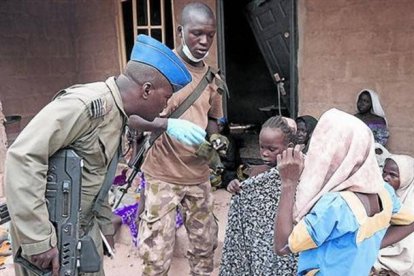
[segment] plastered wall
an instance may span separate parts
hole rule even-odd
[[[391,1],[381,0],[338,0],[334,1],[320,0],[298,0],[298,18],[299,40],[298,64],[299,76],[299,115],[309,114],[317,117],[332,106],[354,114],[356,110],[356,95],[362,88],[370,88],[378,92],[390,126],[390,138],[387,146],[393,153],[405,153],[414,155],[414,86],[414,1],[406,0],[395,0]]]
[[[123,68],[120,68],[120,53],[118,39],[119,33],[117,29],[118,18],[119,14],[118,7],[120,1],[116,0],[76,0],[75,16],[76,36],[74,40],[75,45],[76,75],[77,81],[81,83],[93,81],[101,81],[113,75],[118,75]]]
[[[120,70],[119,63],[117,32],[118,1],[112,0],[105,1],[95,0],[25,0],[23,1],[2,1],[0,5],[0,102],[3,108],[0,118],[0,202],[3,195],[3,169],[6,152],[6,145],[12,143],[18,134],[41,108],[45,106],[59,90],[74,84],[102,80],[110,76],[119,74]],[[3,112],[5,116],[18,115],[22,117],[21,121],[6,126],[7,137],[5,137],[3,122]]]
[[[29,1],[2,1],[0,9],[0,99],[6,116],[17,114],[23,116],[20,125],[22,129],[40,109],[49,102],[57,91],[73,84],[103,80],[109,76],[116,75],[120,73],[117,34],[116,30],[118,1],[112,0],[105,1],[95,0],[31,0]],[[14,138],[17,133],[8,133],[9,138]]]
[[[22,116],[21,126],[24,126],[51,98],[57,90],[71,84],[75,79],[75,73],[74,46],[71,39],[75,35],[73,18],[74,6],[73,1],[45,1],[35,0],[33,1],[2,1],[0,6],[0,99],[3,105],[3,111],[6,115],[18,114]]]

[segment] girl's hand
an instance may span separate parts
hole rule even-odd
[[[290,148],[287,149],[277,156],[277,167],[279,171],[282,182],[285,186],[296,185],[298,184],[299,179],[304,167],[304,156],[301,150],[300,145],[296,145],[294,149]]]
[[[238,179],[232,179],[234,180],[230,181],[229,185],[227,187],[227,191],[233,194],[236,194],[240,192],[241,190],[241,185]]]

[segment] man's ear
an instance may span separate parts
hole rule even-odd
[[[180,38],[184,37],[182,35],[183,30],[183,26],[181,25],[180,24],[177,28],[178,34]]]
[[[144,99],[148,99],[149,95],[152,93],[153,87],[152,83],[150,82],[146,82],[142,85],[143,91],[143,97]]]

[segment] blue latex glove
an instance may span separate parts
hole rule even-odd
[[[169,136],[175,139],[184,144],[191,146],[197,146],[205,141],[206,131],[193,123],[186,120],[169,118],[168,120],[167,131],[166,131]]]

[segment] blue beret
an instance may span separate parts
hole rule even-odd
[[[171,84],[174,92],[176,92],[191,82],[192,78],[186,67],[173,51],[165,45],[157,40],[146,35],[137,35],[136,41],[131,53],[131,60],[147,64],[155,68],[163,74]]]

